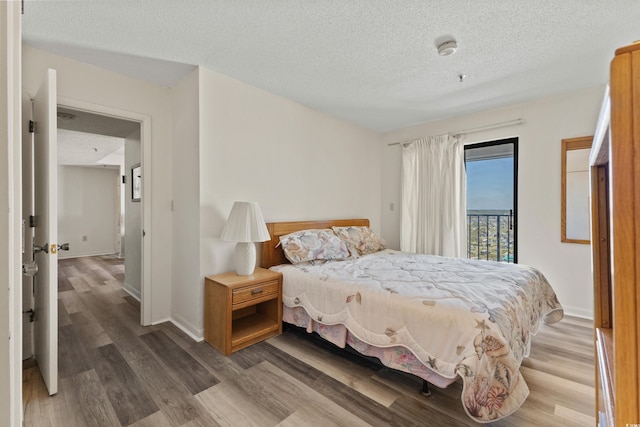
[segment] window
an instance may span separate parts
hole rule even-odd
[[[512,263],[517,262],[517,154],[518,138],[508,139],[465,145],[465,161],[467,185],[467,258],[480,259]]]

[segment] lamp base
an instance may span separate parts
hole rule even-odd
[[[251,275],[255,271],[256,259],[256,250],[254,242],[238,242],[235,247],[234,256],[237,274],[243,276]]]

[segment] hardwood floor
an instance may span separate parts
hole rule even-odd
[[[373,365],[365,364],[317,345],[305,336],[289,331],[226,357],[204,342],[195,342],[171,323],[145,327],[139,325],[140,307],[138,302],[122,290],[123,262],[110,256],[60,260],[59,301],[59,355],[60,377],[58,394],[49,398],[37,367],[25,362],[23,386],[24,426],[31,426],[261,426],[419,426],[469,426],[475,424],[465,413],[460,400],[461,384],[456,382],[446,389],[432,388],[432,397],[426,398],[418,394],[420,380]],[[568,317],[558,324],[544,327],[534,339],[530,358],[524,360],[521,370],[531,390],[530,397],[516,413],[490,426],[577,426],[594,425],[594,377],[591,321]]]

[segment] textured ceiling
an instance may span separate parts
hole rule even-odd
[[[119,167],[124,164],[124,150],[125,138],[140,131],[140,124],[136,122],[62,107],[58,107],[57,111],[58,115],[57,123],[58,131],[58,165],[73,165],[111,167]]]
[[[138,0],[42,1],[26,0],[23,19],[23,39],[35,47],[128,75],[172,86],[197,64],[376,131],[383,131],[606,83],[609,64],[615,49],[640,38],[640,0],[455,0],[307,0]],[[454,56],[439,57],[434,43],[449,35],[458,39],[459,51]],[[459,73],[467,76],[463,83],[457,82]]]
[[[93,134],[62,129],[58,129],[58,165],[69,165],[96,166],[107,167],[110,165],[119,165],[123,163],[124,157],[124,139],[115,137]]]

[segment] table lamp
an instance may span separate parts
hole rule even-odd
[[[257,202],[238,202],[236,201],[233,206],[227,222],[224,227],[220,236],[222,240],[237,242],[234,252],[234,257],[236,268],[236,273],[243,276],[253,274],[256,262],[256,251],[254,242],[262,242],[270,240],[270,236],[266,227],[261,210]]]

